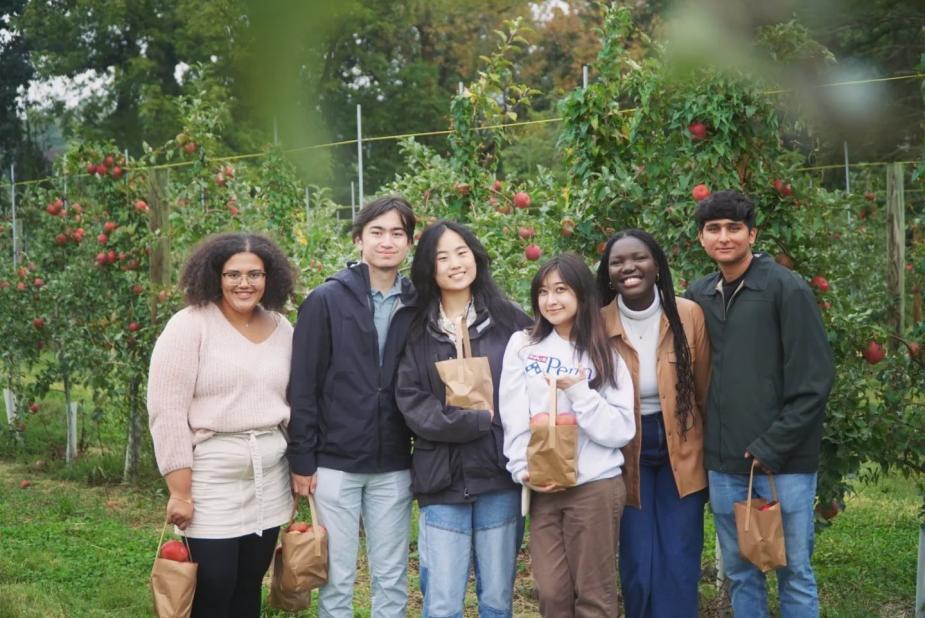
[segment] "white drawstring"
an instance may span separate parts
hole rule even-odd
[[[269,433],[268,431],[261,431],[251,430],[246,432],[249,436],[248,442],[254,474],[255,490],[255,495],[258,510],[257,517],[255,534],[262,537],[264,513],[263,488],[263,473],[262,458],[258,449],[257,436]]]

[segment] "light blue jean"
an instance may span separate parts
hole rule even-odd
[[[480,618],[508,618],[512,616],[512,599],[517,557],[521,537],[520,490],[502,490],[478,496],[474,502],[465,504],[431,505],[421,508],[418,541],[420,568],[420,584],[424,599],[423,617],[428,618],[462,618],[470,565],[474,563]]]
[[[318,614],[320,618],[350,618],[354,617],[353,598],[359,540],[359,522],[362,514],[372,586],[372,615],[378,618],[405,618],[407,605],[407,573],[411,512],[410,471],[369,474],[350,473],[326,468],[318,468],[315,497],[319,520],[328,531],[328,583],[318,591]]]
[[[817,588],[811,563],[814,541],[814,520],[813,507],[818,476],[814,473],[800,474],[779,474],[774,476],[782,510],[787,566],[776,570],[781,618],[815,618],[819,616]],[[730,590],[734,615],[738,617],[757,618],[769,616],[765,575],[740,555],[734,516],[734,502],[746,500],[749,475],[708,471],[710,500],[726,573],[731,585]],[[768,500],[772,499],[767,475],[755,472],[753,494]]]

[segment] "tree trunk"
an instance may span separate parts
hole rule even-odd
[[[141,412],[138,405],[139,400],[140,378],[136,376],[131,380],[129,396],[129,410],[126,447],[123,472],[123,483],[132,483],[137,482],[140,456],[140,447],[142,426]]]
[[[76,402],[72,402],[70,378],[67,372],[63,372],[63,378],[66,418],[67,437],[66,448],[66,461],[67,465],[72,465],[76,460],[78,454],[77,435],[77,418],[78,406]]]

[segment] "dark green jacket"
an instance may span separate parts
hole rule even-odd
[[[751,464],[743,457],[746,449],[775,473],[811,473],[817,470],[825,406],[834,376],[832,355],[814,294],[799,275],[777,264],[767,254],[757,254],[727,310],[724,306],[721,273],[704,277],[690,286],[684,295],[702,306],[711,343],[712,371],[705,421],[704,463],[707,470],[748,474]]]

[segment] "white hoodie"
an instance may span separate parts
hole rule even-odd
[[[530,416],[548,411],[549,388],[545,376],[577,375],[582,367],[589,370],[588,380],[579,382],[567,389],[558,391],[558,413],[572,412],[576,417],[578,428],[577,485],[620,475],[624,460],[620,448],[626,445],[635,435],[634,394],[631,375],[623,359],[614,351],[618,389],[607,383],[598,391],[588,386],[595,370],[588,357],[576,358],[572,343],[563,339],[554,331],[542,341],[533,345],[526,330],[514,333],[508,343],[503,362],[499,394],[499,411],[504,430],[504,454],[509,459],[507,467],[516,483],[521,483],[527,468],[527,448],[530,437]]]

